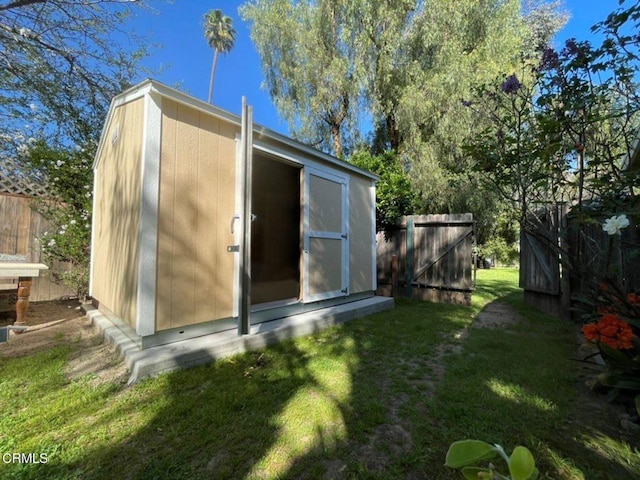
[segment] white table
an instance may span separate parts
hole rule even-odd
[[[16,319],[15,326],[21,326],[26,325],[26,315],[29,305],[30,289],[32,285],[32,278],[39,276],[41,270],[49,270],[46,265],[39,263],[5,262],[0,262],[0,277],[18,278],[17,298],[16,307]]]

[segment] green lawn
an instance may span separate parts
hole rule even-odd
[[[63,370],[76,344],[70,343],[23,359],[0,359],[0,452],[47,453],[48,463],[27,465],[0,463],[0,479],[319,479],[323,478],[384,479],[441,479],[462,477],[442,466],[449,443],[462,438],[475,438],[504,445],[509,451],[519,443],[533,450],[540,470],[550,478],[622,479],[640,477],[640,451],[618,434],[606,406],[601,410],[595,397],[581,393],[581,381],[576,375],[576,328],[524,307],[516,270],[495,269],[478,271],[478,287],[471,307],[401,301],[393,311],[385,312],[264,350],[144,381],[132,387],[110,384],[94,388],[90,377],[69,382]],[[495,299],[512,304],[524,317],[523,322],[500,329],[467,328],[481,309]]]

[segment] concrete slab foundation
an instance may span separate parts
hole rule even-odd
[[[124,359],[130,374],[129,385],[143,378],[174,370],[211,362],[217,359],[265,347],[283,340],[310,334],[331,326],[393,308],[394,304],[393,298],[376,296],[356,301],[253,325],[249,335],[239,336],[235,329],[141,350],[137,343],[123,332],[124,331],[97,309],[87,311],[87,315],[95,326],[101,329],[105,338],[114,344]]]

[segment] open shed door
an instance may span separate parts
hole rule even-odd
[[[303,263],[303,302],[310,302],[348,295],[349,264],[348,247],[348,177],[312,168],[307,166],[304,170],[304,204],[303,237],[304,250]]]
[[[238,244],[228,247],[228,251],[237,254],[234,296],[234,314],[238,319],[238,335],[248,334],[250,327],[251,295],[251,230],[252,214],[251,210],[252,200],[252,187],[253,113],[252,107],[247,104],[246,97],[242,97],[242,106],[240,152],[238,166],[238,192],[237,203],[238,211],[231,220],[231,233],[234,233]],[[235,221],[239,221],[240,228],[234,231]]]

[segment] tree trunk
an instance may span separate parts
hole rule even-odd
[[[210,78],[210,82],[208,98],[208,103],[212,104],[213,90],[215,73],[217,64],[218,56],[218,50],[214,48],[214,55],[212,63],[211,73]]]
[[[332,123],[331,128],[331,132],[333,143],[334,151],[334,155],[338,158],[342,158],[342,147],[340,135],[340,126]]]
[[[388,114],[385,119],[387,130],[388,139],[390,146],[391,150],[398,151],[401,143],[400,135],[397,126],[395,119],[392,114]]]

